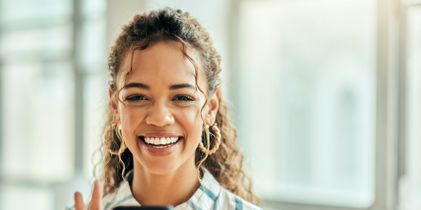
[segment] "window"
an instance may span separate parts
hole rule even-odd
[[[320,1],[245,1],[240,7],[240,36],[241,56],[238,73],[239,79],[238,98],[240,138],[246,141],[247,153],[252,165],[251,170],[257,183],[257,189],[264,199],[359,208],[367,208],[372,204],[374,197],[374,181],[375,101],[376,97],[375,38],[375,1],[339,1],[324,0]]]
[[[88,0],[0,0],[0,209],[23,209],[46,210],[61,209],[72,201],[73,190],[80,190],[88,196],[93,165],[97,160],[92,154],[100,145],[107,97],[106,58],[106,33],[112,42],[116,33],[134,14],[145,10],[169,5],[187,10],[209,30],[216,46],[223,58],[223,84],[239,134],[239,140],[246,157],[245,167],[252,175],[254,186],[263,200],[263,209],[317,210],[412,210],[421,208],[421,156],[418,151],[421,145],[421,0],[291,0],[183,1],[148,1],[126,0],[125,5],[116,1]],[[21,197],[27,198],[23,204]]]
[[[421,156],[419,151],[421,147],[421,134],[420,130],[421,120],[421,50],[421,9],[420,5],[413,5],[409,4],[407,8],[406,21],[406,50],[405,67],[406,65],[405,89],[404,89],[406,98],[405,102],[405,120],[404,125],[406,125],[404,130],[406,143],[404,151],[404,169],[400,184],[400,207],[402,210],[421,209],[421,169],[420,164]]]
[[[87,192],[89,180],[92,176],[92,153],[101,141],[98,115],[104,114],[98,107],[102,107],[103,99],[106,95],[105,40],[105,2],[101,0],[88,1],[48,0],[0,0],[0,120],[0,209],[26,209],[28,205],[35,210],[45,210],[62,209],[72,201],[72,192],[77,189]],[[20,202],[22,197],[26,198],[24,203]]]

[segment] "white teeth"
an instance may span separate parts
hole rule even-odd
[[[161,137],[163,138],[157,137],[144,137],[145,142],[149,144],[158,145],[163,145],[170,144],[175,142],[180,138],[178,137]]]

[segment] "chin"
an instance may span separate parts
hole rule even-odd
[[[158,175],[168,175],[176,172],[180,167],[176,164],[172,162],[169,162],[165,161],[164,163],[159,161],[154,161],[151,163],[146,163],[142,164],[145,171],[151,174]]]
[[[194,161],[194,157],[190,158],[179,156],[173,156],[169,157],[162,157],[158,158],[154,157],[141,157],[137,158],[138,164],[140,170],[150,174],[159,175],[168,175],[180,173],[185,173],[182,171],[191,171],[194,167],[193,171],[196,167]]]

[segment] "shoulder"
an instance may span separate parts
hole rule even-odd
[[[120,183],[120,185],[116,191],[105,195],[103,198],[102,204],[103,210],[111,210],[115,207],[121,205],[139,205],[137,201],[134,198],[132,194],[130,189],[130,185],[126,182],[124,181]]]
[[[249,202],[243,199],[221,186],[217,180],[210,174],[207,170],[203,179],[202,185],[200,188],[207,197],[214,201],[215,209],[234,210],[259,210],[262,209]]]
[[[219,202],[218,202],[221,209],[244,210],[261,210],[261,208],[243,199],[229,191],[224,188],[222,188],[219,198]]]

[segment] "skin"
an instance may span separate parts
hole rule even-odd
[[[130,83],[143,83],[149,88],[127,88],[120,92],[120,100],[136,96],[137,106],[129,106],[112,97],[114,93],[110,89],[109,94],[113,109],[113,116],[117,124],[121,128],[124,141],[134,158],[134,174],[131,190],[136,200],[143,205],[171,205],[175,206],[188,200],[199,186],[198,175],[195,163],[195,152],[201,138],[203,124],[210,125],[214,123],[220,100],[220,88],[215,93],[209,96],[206,104],[206,96],[196,88],[196,84],[207,94],[207,81],[202,69],[198,68],[197,83],[195,79],[195,70],[193,64],[182,54],[182,44],[172,41],[161,41],[143,50],[138,50],[133,53],[132,70],[124,79],[121,75],[117,77],[117,90]],[[182,140],[177,143],[168,154],[158,155],[151,153],[143,142],[139,140],[139,136],[181,136]],[[88,205],[89,210],[101,210],[102,185],[97,181],[93,185],[92,197]],[[85,210],[81,193],[75,192],[75,210]],[[126,56],[120,68],[120,72],[126,72],[130,69],[131,61],[130,56]],[[188,48],[187,53],[195,56],[195,51]],[[192,56],[195,61],[200,61]],[[189,84],[175,86],[177,84]]]

